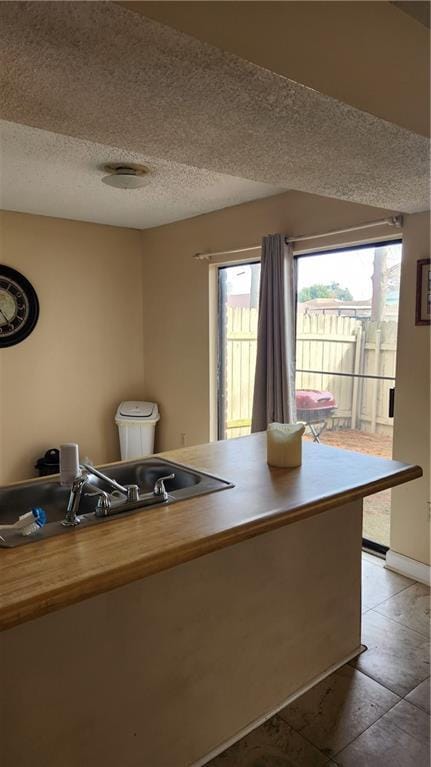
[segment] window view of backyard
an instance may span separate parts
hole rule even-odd
[[[401,244],[395,244],[300,257],[297,260],[298,274],[296,389],[297,419],[306,423],[306,438],[346,449],[387,457],[392,455],[393,420],[389,415],[389,393],[395,382],[396,349],[401,253]],[[250,433],[257,336],[257,323],[260,265],[256,263],[219,269],[220,282],[219,436],[226,439]],[[385,491],[364,500],[364,538],[389,546],[390,491]]]

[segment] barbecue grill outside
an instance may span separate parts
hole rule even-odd
[[[333,415],[337,407],[334,395],[329,391],[309,390],[297,390],[296,395],[297,420],[303,422],[308,425],[313,436],[314,441],[319,442],[319,436],[326,427],[327,419]],[[317,424],[321,424],[321,428],[316,428]]]

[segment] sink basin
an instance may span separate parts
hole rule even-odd
[[[175,479],[166,481],[165,485],[168,493],[178,496],[178,492],[187,489],[187,493],[181,497],[190,497],[189,489],[199,486],[200,490],[211,485],[211,490],[219,487],[213,487],[211,481],[215,479],[201,472],[159,459],[150,458],[142,460],[104,468],[100,467],[101,472],[123,485],[136,484],[142,493],[152,491],[156,480],[171,473],[175,473]],[[109,485],[94,475],[89,475],[91,483],[110,493]],[[222,480],[216,479],[215,483],[226,483]]]
[[[22,536],[15,532],[0,531],[0,546],[12,547],[81,529],[90,525],[103,523],[113,517],[100,518],[95,515],[97,496],[84,495],[81,500],[80,508],[81,524],[76,528],[65,528],[61,523],[65,516],[70,490],[59,484],[59,475],[42,480],[32,480],[16,485],[0,487],[0,525],[14,523],[18,517],[34,507],[43,507],[47,516],[47,524],[38,532],[29,536]],[[233,487],[231,482],[191,468],[162,459],[151,457],[130,462],[98,467],[101,472],[123,485],[137,484],[141,494],[152,492],[157,479],[173,473],[176,477],[164,483],[169,496],[166,502],[122,512],[118,516],[145,512],[158,506],[166,506],[185,499]],[[107,492],[114,500],[122,496],[100,478],[93,474],[89,474],[89,479],[92,484]]]

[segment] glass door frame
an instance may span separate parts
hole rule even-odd
[[[306,252],[293,254],[296,259],[334,254],[338,252],[342,252],[362,250],[366,248],[373,248],[384,247],[390,245],[403,245],[403,240],[401,236],[374,241],[367,240],[355,245],[346,245],[329,248],[328,249],[308,250]],[[389,546],[383,544],[362,536],[362,548],[383,556],[388,552]],[[388,405],[388,412],[393,416],[396,381],[395,377],[378,376],[378,380],[389,380],[394,381]],[[366,379],[375,378],[372,374],[345,374],[341,373],[340,375],[347,375],[352,378]],[[296,269],[296,279],[297,283],[295,292],[297,305],[298,291],[298,269]],[[295,372],[311,372],[322,373],[322,371],[318,371],[298,370],[295,364]],[[296,320],[296,308],[295,310],[295,322]]]
[[[254,257],[252,258],[215,264],[216,269],[217,313],[216,378],[216,403],[217,439],[225,439],[225,420],[223,403],[225,394],[224,389],[225,362],[223,351],[223,345],[225,338],[225,331],[222,320],[223,310],[223,293],[221,275],[222,271],[234,266],[258,264],[262,259]],[[329,255],[341,252],[362,250],[368,247],[376,248],[391,245],[403,245],[402,237],[398,236],[375,240],[365,240],[353,245],[345,244],[323,248],[302,250],[294,253],[295,260],[302,258],[313,257],[320,255]],[[363,537],[362,542],[364,548],[384,556],[390,547]],[[353,374],[347,374],[351,377],[370,378],[373,375]],[[298,286],[297,284],[295,290],[297,304]],[[390,378],[394,383],[394,390],[396,385],[396,378]],[[298,279],[298,270],[296,270],[296,279]]]
[[[217,265],[217,346],[216,353],[217,357],[216,366],[216,384],[217,422],[217,439],[221,440],[225,439],[225,416],[224,403],[225,393],[224,389],[225,373],[225,356],[223,352],[225,339],[225,328],[222,320],[223,316],[224,293],[223,292],[223,282],[221,278],[221,273],[226,274],[226,269],[242,266],[250,266],[262,263],[261,259],[255,257],[246,260],[242,259],[235,262],[221,263]]]

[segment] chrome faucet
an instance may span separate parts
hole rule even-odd
[[[125,496],[128,502],[133,502],[138,500],[139,496],[139,489],[138,485],[134,484],[122,486],[122,485],[107,476],[94,467],[89,464],[81,464],[81,469],[94,475],[101,479],[112,488],[112,489],[121,493]]]
[[[101,517],[130,510],[134,508],[166,502],[169,497],[163,482],[176,478],[174,473],[167,476],[158,478],[151,493],[140,494],[138,485],[133,484],[124,486],[104,474],[94,467],[88,464],[80,464],[80,473],[73,481],[69,497],[65,518],[62,522],[63,526],[77,526],[80,522],[79,510],[82,496],[99,496],[95,512],[96,516]],[[115,491],[119,492],[124,496],[124,500],[113,499],[108,493],[92,483],[89,474],[93,474],[103,481]],[[87,485],[92,492],[83,492]]]
[[[110,508],[111,500],[108,494],[90,482],[86,468],[72,481],[72,484],[65,517],[62,523],[63,526],[75,526],[79,524],[81,520],[79,514],[79,509],[82,496],[99,496],[96,511],[98,516],[107,514]],[[92,487],[92,492],[84,492],[86,486]]]
[[[81,520],[78,514],[82,495],[85,486],[88,480],[88,475],[85,473],[81,473],[73,480],[69,497],[65,518],[62,522],[62,526],[75,526],[79,524]]]

